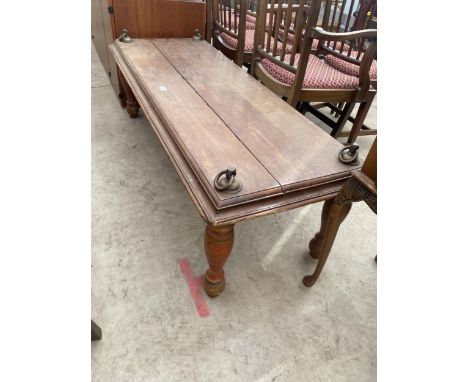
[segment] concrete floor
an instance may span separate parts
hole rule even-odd
[[[207,268],[203,247],[204,224],[144,116],[132,120],[120,106],[93,46],[92,59],[92,318],[103,328],[103,340],[92,344],[92,377],[94,382],[139,381],[277,381],[376,381],[376,217],[364,203],[356,203],[342,226],[329,259],[316,285],[309,289],[302,285],[302,277],[312,272],[316,261],[307,256],[307,243],[319,227],[322,203],[237,224],[235,246],[225,268],[227,284],[224,293],[214,300],[203,296],[210,314],[205,318],[199,316],[179,264],[180,259],[189,260],[195,275],[201,276]],[[357,140],[367,152],[373,140],[370,136]],[[366,123],[375,126],[377,109],[373,106]]]

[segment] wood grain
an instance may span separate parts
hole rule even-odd
[[[225,225],[219,226],[207,225],[204,237],[204,241],[205,253],[208,261],[209,267],[206,272],[203,287],[208,296],[212,297],[216,297],[225,289],[225,280],[223,267],[229,256],[233,247],[234,241],[234,225]]]
[[[281,185],[285,192],[315,185],[331,180],[347,177],[350,167],[342,164],[337,158],[336,154],[342,146],[312,122],[292,108],[265,87],[261,85],[245,72],[236,67],[226,58],[207,44],[198,44],[186,39],[152,39],[153,42],[163,54],[177,69],[185,79],[217,114],[229,128],[268,170]]]
[[[119,48],[126,57],[128,65],[162,118],[171,134],[197,175],[216,207],[221,208],[244,201],[257,199],[267,196],[281,193],[281,187],[277,182],[216,114],[180,75],[177,71],[162,55],[154,46],[150,40],[138,39],[130,44],[118,44]],[[230,166],[238,168],[238,177],[242,180],[243,188],[241,192],[235,195],[217,192],[212,185],[216,174]],[[199,46],[207,45],[204,41],[193,42]]]
[[[269,155],[264,154],[264,163],[258,159],[252,139],[248,137],[248,130],[243,131],[246,141],[250,141],[253,152],[236,133],[235,129],[220,116],[221,111],[198,93],[196,87],[182,74],[179,66],[168,61],[157,48],[154,41],[136,40],[130,44],[114,43],[111,47],[123,77],[130,87],[174,166],[192,200],[204,220],[213,225],[226,225],[263,215],[280,212],[335,197],[343,182],[350,176],[350,168],[339,164],[327,173],[320,169],[320,163],[313,164],[311,169],[301,177],[295,172],[298,182],[289,185],[287,190],[274,179],[267,170],[272,163],[289,163],[281,156],[286,156],[290,164],[292,156],[283,150],[283,146],[289,147],[291,139],[297,146],[300,139],[315,140],[316,147],[328,147],[330,151],[323,156],[337,163],[336,153],[341,146],[316,126],[280,100],[205,42],[192,42],[199,45],[199,54],[205,54],[205,46],[215,52],[222,63],[243,74],[238,80],[242,82],[252,82],[245,90],[254,94],[244,96],[218,90],[214,87],[209,87],[220,98],[226,97],[231,100],[236,110],[242,115],[241,104],[245,104],[245,110],[249,111],[256,103],[255,99],[262,96],[271,97],[280,103],[272,103],[270,113],[276,113],[281,119],[282,109],[286,113],[295,112],[291,116],[297,125],[285,119],[291,129],[291,135],[275,133],[275,125],[268,130],[270,123],[267,113],[254,124],[248,125],[252,137],[256,137],[261,152],[265,148],[260,141],[261,135],[256,131],[259,127],[270,145],[270,135],[283,138],[283,142],[278,142]],[[214,162],[226,157],[235,159],[239,174],[247,188],[253,191],[234,197],[224,197],[214,190],[209,178],[216,167]],[[197,71],[197,56],[192,56],[190,62],[185,64],[185,69],[192,68],[192,77],[201,76],[200,81],[206,76]],[[174,45],[173,52],[182,59],[185,53]],[[306,149],[302,148],[306,159],[310,161]],[[248,169],[245,179],[242,174],[244,168]],[[260,88],[268,93],[257,93]],[[313,173],[324,175],[316,178]],[[298,163],[303,159],[296,157]],[[295,171],[290,169],[283,167],[287,171]],[[239,115],[243,122],[245,117]]]
[[[120,34],[123,29],[127,29],[131,37],[139,38],[160,37],[192,37],[196,28],[204,36],[205,32],[206,16],[206,3],[199,1],[167,0],[113,0],[116,34]]]

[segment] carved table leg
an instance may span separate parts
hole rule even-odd
[[[346,217],[350,210],[352,205],[351,201],[341,204],[336,203],[336,198],[323,205],[327,215],[325,224],[323,224],[324,217],[322,215],[322,223],[320,231],[309,244],[310,253],[312,257],[318,258],[318,262],[313,274],[302,279],[305,286],[310,287],[316,282],[325,264],[337,234],[339,227]]]
[[[120,71],[119,72],[119,78],[126,96],[126,107],[127,111],[131,118],[135,118],[138,116],[139,106],[130,87],[126,81],[125,77],[122,75]]]
[[[309,245],[310,255],[319,260],[313,274],[303,278],[303,282],[305,286],[310,287],[316,282],[325,264],[332,247],[338,231],[339,227],[348,214],[354,201],[366,200],[371,196],[368,190],[352,177],[344,184],[339,193],[334,199],[325,201],[322,212],[321,221],[321,226],[320,230],[310,242]]]
[[[373,211],[377,212],[377,196],[352,176],[343,186],[338,194],[334,199],[328,200],[324,203],[321,219],[321,225],[320,230],[310,242],[309,245],[310,255],[319,260],[313,274],[303,278],[304,285],[308,287],[312,286],[318,278],[324,266],[330,252],[338,231],[339,227],[346,217],[350,210],[353,202],[364,201],[368,204]]]
[[[228,225],[216,226],[208,224],[206,229],[204,243],[206,256],[209,264],[209,268],[205,274],[204,285],[204,289],[207,295],[211,297],[216,297],[225,289],[225,282],[223,267],[231,252],[234,241],[234,225]]]
[[[330,209],[333,204],[333,198],[325,201],[322,209],[321,218],[321,224],[320,231],[315,234],[314,238],[311,239],[309,243],[309,253],[312,258],[318,259],[320,256],[321,247],[325,236],[326,230],[327,221],[330,213]]]

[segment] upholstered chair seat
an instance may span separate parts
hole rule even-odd
[[[331,54],[324,57],[324,61],[329,65],[343,73],[352,76],[359,77],[359,69],[360,69],[359,65],[353,64]],[[377,80],[377,62],[374,58],[369,71],[369,75],[371,80]],[[357,56],[357,51],[352,51],[350,56],[354,58]]]
[[[324,61],[335,69],[341,72],[351,76],[359,77],[359,65],[353,64],[331,54],[329,54],[324,57]],[[377,61],[373,60],[369,73],[371,80],[377,80]],[[289,33],[286,39],[288,45],[291,45],[287,51],[291,52],[294,39],[294,34]],[[330,47],[335,50],[340,50],[341,46],[341,42],[331,42]],[[319,40],[314,39],[312,43],[311,50],[317,50]],[[350,45],[344,44],[343,49],[343,54],[347,54]],[[357,54],[357,50],[352,50],[350,56],[356,58]]]
[[[245,37],[245,46],[244,51],[249,53],[253,51],[254,43],[255,30],[246,30]],[[227,34],[223,32],[224,33],[220,33],[220,36],[227,46],[233,49],[237,49],[238,40],[234,37]],[[281,53],[283,48],[283,44],[278,41],[277,48],[277,54]],[[292,45],[286,44],[286,53],[291,53],[292,49]],[[265,43],[267,40],[267,33],[265,33]],[[273,38],[271,41],[272,47],[273,49]]]
[[[308,62],[303,84],[302,88],[317,89],[353,89],[359,84],[359,80],[357,77],[346,74],[336,69],[329,65],[323,60],[314,55],[310,55]],[[261,62],[266,71],[277,80],[287,85],[293,85],[295,74],[281,67],[267,59],[263,59]],[[285,62],[289,61],[290,55],[287,55]],[[296,65],[299,56],[296,59]]]

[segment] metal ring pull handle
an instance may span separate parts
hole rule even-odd
[[[229,193],[238,193],[242,188],[242,184],[239,179],[236,178],[237,172],[236,168],[228,167],[227,169],[220,172],[215,176],[214,182],[214,186],[216,190]],[[225,175],[225,177],[221,176]]]
[[[131,43],[132,41],[131,37],[128,35],[128,31],[127,29],[123,29],[123,33],[119,36],[118,40],[121,42],[126,43]]]
[[[193,40],[200,41],[202,40],[202,37],[199,31],[199,29],[195,29],[195,33],[193,37],[192,38]]]
[[[338,159],[343,163],[349,165],[357,165],[360,163],[359,160],[359,145],[357,144],[353,144],[346,146],[341,149],[338,155]]]

